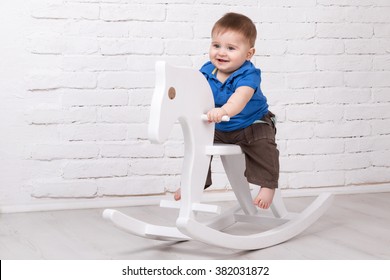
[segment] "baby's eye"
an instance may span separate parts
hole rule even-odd
[[[233,47],[228,47],[228,50],[231,51],[235,50],[235,48]]]
[[[213,44],[213,47],[216,48],[220,48],[220,45],[218,44]]]

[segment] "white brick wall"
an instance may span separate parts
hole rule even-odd
[[[6,43],[1,45],[2,69],[0,127],[2,131],[1,143],[0,204],[37,203],[55,198],[72,199],[83,198],[96,199],[147,194],[160,194],[179,187],[183,148],[181,129],[176,125],[168,142],[161,145],[152,145],[146,140],[150,100],[154,84],[154,62],[163,59],[178,65],[198,68],[207,58],[210,30],[214,21],[228,11],[241,12],[251,17],[257,25],[259,33],[254,61],[263,71],[263,90],[268,97],[271,108],[278,116],[278,142],[281,153],[281,188],[313,188],[381,184],[390,182],[390,2],[386,0],[260,0],[223,1],[216,0],[30,0],[28,5],[21,0],[9,1],[1,2],[1,25]],[[218,158],[212,166],[215,173],[215,189],[229,186]]]

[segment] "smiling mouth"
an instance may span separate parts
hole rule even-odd
[[[229,61],[227,60],[221,59],[217,59],[218,62],[225,63]]]

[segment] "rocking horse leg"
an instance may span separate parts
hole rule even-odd
[[[245,168],[245,159],[243,154],[238,154],[234,155],[221,155],[221,159],[228,178],[231,185],[239,203],[241,207],[245,214],[253,215],[257,213],[257,209],[253,204],[252,198],[248,182],[244,176]]]
[[[272,204],[271,204],[270,208],[275,217],[279,218],[283,218],[287,216],[289,214],[286,208],[281,195],[281,191],[278,189],[276,189]]]

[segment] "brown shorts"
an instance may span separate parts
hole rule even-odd
[[[264,187],[273,189],[278,187],[279,171],[279,152],[275,140],[276,128],[273,119],[275,115],[269,111],[262,119],[266,123],[255,123],[244,129],[228,132],[215,131],[214,142],[215,143],[235,144],[240,146],[245,156],[246,168],[244,176],[245,175],[249,183],[255,184]],[[212,183],[211,178],[211,172],[209,168],[209,173],[206,181],[205,188],[209,187]]]

